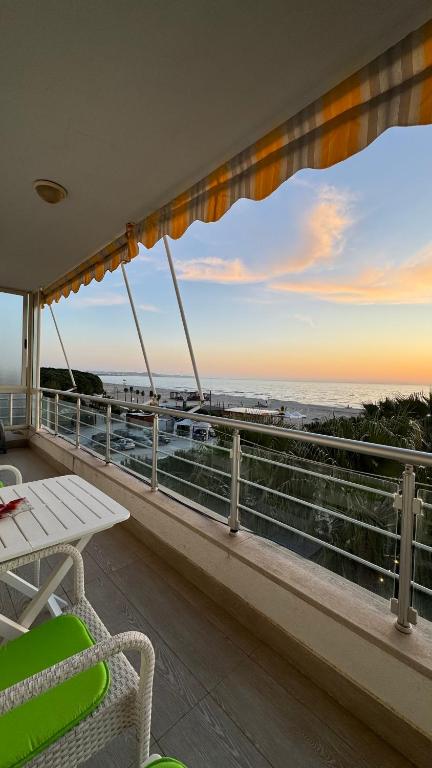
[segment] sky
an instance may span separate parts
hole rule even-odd
[[[239,200],[220,221],[212,224],[194,223],[179,240],[170,242],[200,373],[204,376],[243,377],[344,381],[432,383],[431,333],[432,329],[432,126],[390,129],[364,151],[329,169],[300,171],[263,202]],[[53,306],[72,367],[85,370],[110,371],[144,371],[143,361],[121,273],[120,269]],[[163,246],[160,242],[149,251],[140,245],[140,255],[126,267],[138,311],[152,371],[167,373],[191,374],[191,366]],[[44,309],[42,345],[43,365],[65,366],[50,314]]]

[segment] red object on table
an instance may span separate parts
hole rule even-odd
[[[9,515],[16,513],[20,511],[24,511],[29,508],[28,500],[24,497],[21,497],[0,505],[0,518]]]

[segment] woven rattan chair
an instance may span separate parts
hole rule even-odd
[[[0,565],[0,573],[5,570],[18,568],[35,560],[59,553],[72,558],[74,565],[74,586],[75,598],[72,607],[64,613],[74,614],[85,623],[95,642],[93,646],[0,692],[0,717],[8,712],[102,661],[106,661],[109,667],[110,683],[107,693],[95,710],[43,751],[26,763],[33,768],[67,768],[80,765],[94,755],[113,739],[130,727],[135,728],[137,739],[136,767],[141,768],[150,763],[149,752],[152,688],[154,665],[154,652],[150,641],[145,635],[134,631],[126,632],[113,637],[109,633],[85,597],[83,560],[79,552],[71,545],[58,545],[43,551],[30,554]],[[141,655],[140,677],[135,671],[124,655],[123,651],[138,651]]]
[[[2,472],[8,474],[12,475],[15,484],[19,484],[23,482],[21,473],[18,469],[11,465],[0,465],[0,476]],[[2,484],[1,477],[0,478],[0,488]],[[4,482],[4,475],[3,480]]]

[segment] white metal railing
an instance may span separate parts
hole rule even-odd
[[[153,416],[150,424],[129,424],[136,433],[139,429],[149,434],[135,440],[141,452],[131,460],[126,451],[118,448],[118,435],[113,431],[115,423],[124,425],[125,421],[112,413],[115,408],[123,415],[130,409],[123,401],[49,389],[41,389],[34,392],[40,400],[39,412],[44,426],[80,447],[95,453],[107,462],[121,463],[123,468],[149,482],[153,490],[159,488],[178,496],[177,485],[182,486],[181,496],[190,505],[195,491],[207,498],[207,503],[198,506],[214,510],[214,503],[221,504],[225,512],[217,511],[218,520],[224,516],[232,533],[236,533],[244,522],[243,517],[262,522],[284,534],[289,534],[315,545],[379,575],[382,582],[385,577],[392,579],[398,596],[391,599],[391,610],[397,615],[396,628],[407,634],[418,618],[413,603],[413,595],[420,593],[432,599],[432,588],[413,579],[414,556],[417,551],[432,556],[432,545],[416,540],[416,521],[424,510],[432,510],[432,505],[423,502],[416,494],[414,467],[432,467],[432,454],[389,446],[362,442],[279,427],[193,413],[187,415],[195,422],[206,422],[217,428],[228,428],[232,434],[231,450],[220,446],[211,446],[222,458],[223,468],[183,455],[180,449],[174,452],[161,448],[160,418],[184,419],[185,411],[134,403],[133,409]],[[361,482],[329,473],[319,464],[308,461],[308,467],[297,466],[298,457],[285,455],[286,461],[253,454],[250,447],[242,452],[241,432],[257,433],[398,462],[401,466],[401,481],[399,486],[388,483],[386,487],[374,487],[371,475],[361,475]],[[394,530],[382,527],[379,520],[370,522],[314,499],[305,499],[283,488],[275,488],[264,482],[245,476],[245,470],[252,462],[315,480],[346,492],[359,492],[366,506],[376,497],[394,511]],[[268,497],[282,502],[291,508],[311,512],[331,525],[338,521],[353,526],[366,535],[382,537],[394,548],[392,553],[393,567],[388,568],[325,538],[294,524],[292,520],[278,519]],[[168,457],[218,478],[219,485],[212,487],[174,473],[163,461]],[[265,500],[264,508],[255,508],[243,495],[252,491],[262,494]],[[178,437],[177,441],[184,439],[190,448],[191,439]],[[103,422],[103,429],[98,427],[98,419]]]

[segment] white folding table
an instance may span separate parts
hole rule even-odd
[[[81,552],[93,535],[129,518],[128,510],[88,482],[76,475],[67,475],[0,488],[0,504],[23,496],[28,500],[31,510],[20,512],[13,516],[0,519],[0,564],[18,557],[62,543],[72,543]],[[0,637],[9,639],[25,632],[46,604],[52,615],[59,615],[65,602],[54,593],[72,565],[71,559],[67,558],[63,563],[53,570],[42,590],[11,571],[0,574],[0,580],[32,599],[17,622],[0,613]]]

